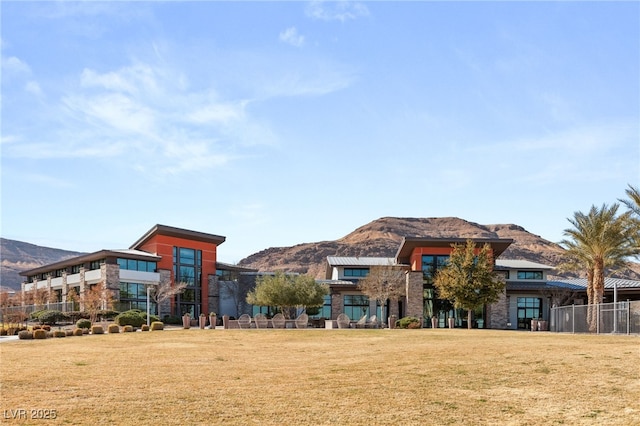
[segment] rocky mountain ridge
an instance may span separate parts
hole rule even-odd
[[[304,243],[289,247],[272,247],[253,254],[240,261],[239,265],[265,271],[281,270],[291,272],[307,273],[317,278],[325,278],[326,260],[328,256],[394,257],[403,237],[430,237],[439,238],[446,237],[469,238],[509,238],[515,241],[501,256],[502,259],[522,259],[557,267],[561,263],[564,250],[561,246],[529,232],[519,225],[511,224],[499,224],[483,225],[455,217],[433,218],[411,218],[383,217],[360,227],[338,240]],[[19,272],[80,255],[84,253],[39,246],[24,242],[0,238],[0,256],[1,260],[0,286],[19,290],[23,278]],[[640,264],[634,262],[630,267],[616,273],[616,277],[640,280]],[[567,277],[576,275],[567,274],[557,275]]]
[[[358,228],[349,234],[338,240],[299,244],[291,247],[275,247],[260,251],[240,261],[239,265],[266,271],[282,270],[309,274],[317,278],[324,278],[327,256],[391,257],[395,256],[403,237],[464,238],[502,238],[513,239],[514,243],[501,255],[501,259],[521,259],[553,266],[561,264],[564,250],[561,246],[529,232],[521,226],[514,224],[499,224],[483,225],[455,217],[431,218],[411,218],[383,217]],[[634,264],[617,274],[620,278],[640,279],[640,264]],[[574,277],[578,275],[558,273],[557,276]]]

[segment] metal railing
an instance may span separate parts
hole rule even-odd
[[[28,317],[34,312],[46,309],[47,310],[55,310],[63,312],[69,312],[74,310],[74,302],[58,302],[54,303],[49,303],[37,305],[8,306],[0,308],[0,321],[7,319],[14,314],[22,314]]]
[[[626,301],[614,303],[606,303],[594,305],[575,305],[552,308],[550,318],[550,330],[557,332],[582,333],[609,334],[640,334],[640,301]]]

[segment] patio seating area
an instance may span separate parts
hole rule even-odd
[[[365,316],[358,321],[352,321],[347,314],[340,314],[335,320],[310,318],[305,312],[294,319],[287,319],[280,312],[269,319],[265,314],[257,314],[253,318],[247,314],[243,314],[237,319],[231,319],[223,315],[223,328],[228,329],[325,329],[376,328],[380,328],[375,315],[368,318]]]

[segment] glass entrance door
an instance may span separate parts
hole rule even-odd
[[[517,317],[518,321],[517,326],[518,329],[531,329],[531,320],[541,318],[542,310],[542,298],[526,297],[519,297],[517,300]]]

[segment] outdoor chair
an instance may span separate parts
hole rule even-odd
[[[369,320],[365,325],[365,328],[378,328],[379,324],[378,326],[377,316],[376,315],[372,315]]]
[[[238,323],[241,329],[247,329],[251,328],[251,317],[247,314],[243,314],[238,318]]]
[[[305,313],[303,313],[297,317],[295,321],[296,328],[307,328],[308,322],[308,315]]]
[[[356,322],[355,327],[358,328],[365,328],[367,323],[367,315],[365,314]]]
[[[343,313],[339,314],[336,321],[337,321],[338,329],[349,328],[350,324],[350,320],[349,316]]]
[[[255,315],[254,320],[254,322],[256,326],[256,328],[265,329],[268,327],[268,320],[265,314],[260,313],[260,314]]]
[[[286,319],[284,317],[282,313],[277,313],[277,314],[273,316],[272,320],[273,328],[285,328]]]

